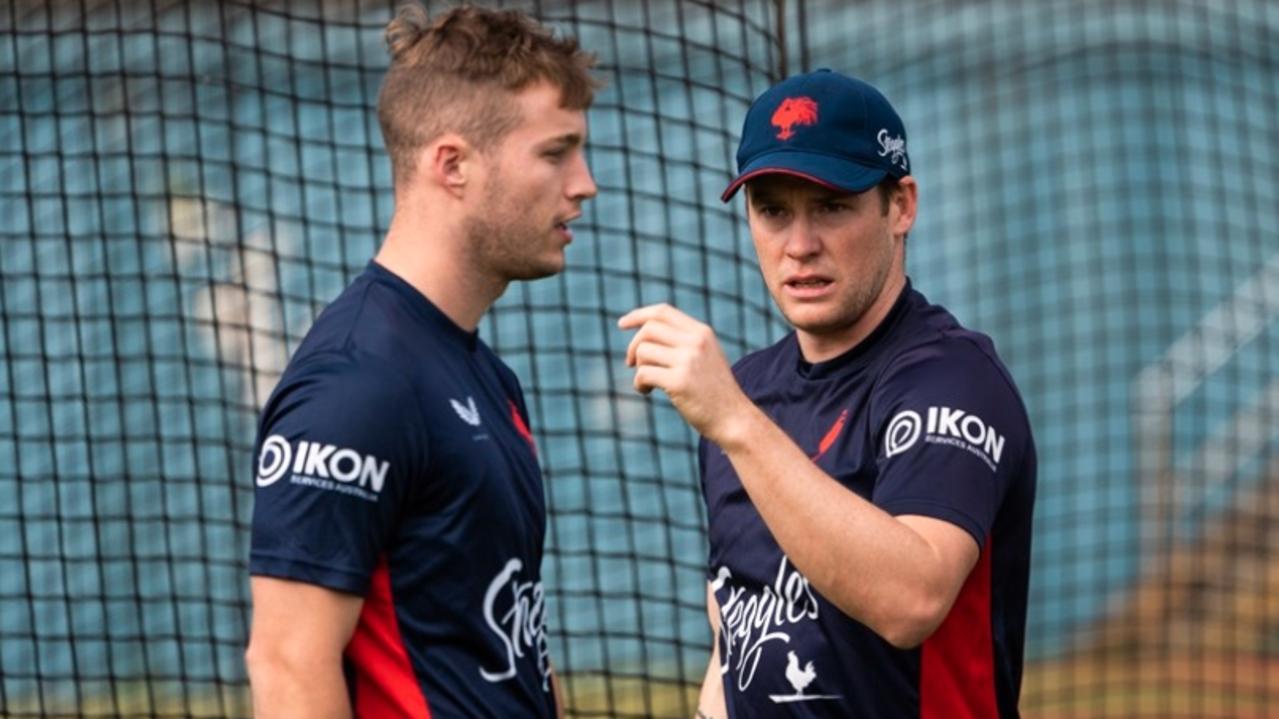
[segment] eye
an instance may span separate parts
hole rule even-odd
[[[850,205],[848,203],[841,201],[825,201],[820,206],[820,210],[824,213],[831,214],[845,212],[851,209]]]
[[[770,218],[776,218],[781,216],[785,213],[785,209],[782,206],[762,203],[756,206],[756,211],[761,217]]]
[[[560,147],[547,150],[542,153],[543,157],[555,163],[563,161],[569,155],[569,148],[565,147]]]

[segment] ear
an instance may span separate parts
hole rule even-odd
[[[898,189],[890,199],[890,222],[893,234],[899,236],[904,236],[910,231],[916,219],[918,186],[913,176],[905,176],[899,181]]]
[[[435,184],[447,192],[460,198],[468,184],[475,184],[478,167],[475,161],[475,150],[466,140],[456,133],[445,133],[426,147],[420,160],[424,173]]]

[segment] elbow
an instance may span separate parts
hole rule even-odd
[[[251,640],[244,654],[245,666],[251,686],[259,688],[275,686],[288,682],[291,677],[306,675],[303,658],[295,656],[279,647],[275,647]]]
[[[276,659],[262,649],[262,644],[251,641],[244,654],[245,667],[251,684],[260,684],[265,676],[270,673],[272,665],[277,663]]]
[[[251,640],[244,654],[254,710],[253,714],[260,719],[272,719],[276,717],[324,717],[328,719],[349,719],[351,715],[349,698],[340,660],[313,648],[282,645],[272,642],[258,644]]]
[[[937,630],[948,615],[951,603],[946,598],[932,595],[921,595],[886,608],[881,619],[869,627],[894,648],[905,650],[914,649],[921,645]]]
[[[921,646],[924,642],[936,629],[939,624],[930,625],[922,622],[915,622],[889,626],[876,631],[887,643],[899,650],[910,650]]]

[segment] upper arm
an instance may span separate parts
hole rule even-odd
[[[420,488],[427,455],[427,433],[410,385],[369,358],[334,355],[291,369],[264,410],[259,436],[250,560],[250,574],[290,579],[357,595],[363,594],[384,550],[394,533],[401,510]]]
[[[979,550],[986,544],[1008,487],[1019,478],[1024,458],[1031,445],[1029,425],[1021,401],[1009,377],[994,359],[967,339],[951,339],[903,354],[890,373],[878,381],[872,395],[872,418],[878,474],[871,498],[875,504],[894,516],[918,515],[944,521],[967,532]]]
[[[323,664],[339,660],[355,629],[363,604],[362,597],[306,583],[266,576],[251,577],[253,612],[250,641],[250,654],[265,660],[285,661],[289,663]]]
[[[944,606],[947,611],[978,561],[980,548],[969,532],[948,521],[920,515],[900,515],[895,518],[906,525],[919,535],[932,549],[934,562],[931,574],[937,590],[944,598]]]

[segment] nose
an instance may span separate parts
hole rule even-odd
[[[583,154],[579,154],[574,165],[574,170],[566,186],[566,193],[569,198],[577,202],[581,202],[596,196],[598,189]]]
[[[822,244],[816,228],[803,214],[799,214],[790,224],[787,230],[784,247],[785,254],[792,259],[803,260],[819,254],[821,250]]]

